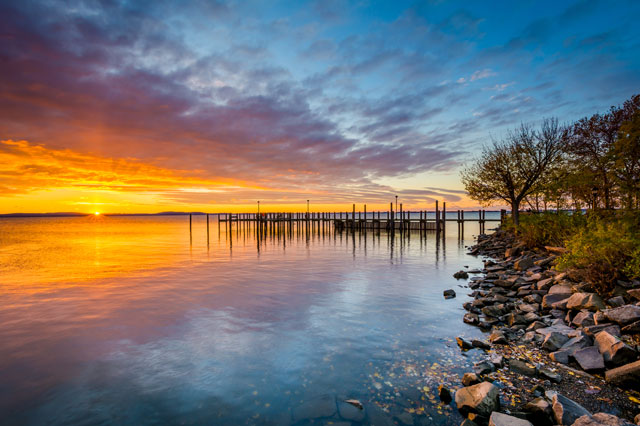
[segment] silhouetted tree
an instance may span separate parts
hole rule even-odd
[[[567,137],[567,129],[559,125],[556,119],[544,119],[539,130],[534,130],[532,126],[523,124],[519,128],[509,132],[503,141],[493,141],[492,145],[484,148],[480,156],[474,163],[467,166],[462,172],[462,180],[471,198],[485,204],[489,204],[502,200],[511,206],[513,220],[515,225],[519,225],[519,212],[520,206],[524,199],[535,191],[541,189],[537,186],[543,175],[551,169],[561,157],[563,145]]]

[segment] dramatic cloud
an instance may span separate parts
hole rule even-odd
[[[298,204],[311,194],[329,203],[360,201],[383,202],[393,194],[404,193],[407,204],[420,205],[441,197],[470,206],[462,194],[424,189],[423,176],[435,176],[439,185],[460,192],[456,175],[461,163],[468,160],[486,138],[520,122],[557,114],[564,121],[619,103],[632,94],[640,81],[640,58],[627,52],[638,51],[638,31],[632,19],[640,7],[632,1],[611,6],[581,0],[564,8],[529,6],[515,9],[441,3],[413,7],[398,5],[382,8],[348,2],[133,2],[78,0],[67,2],[25,0],[0,4],[0,123],[1,155],[14,163],[1,167],[0,187],[6,198],[48,188],[155,194],[166,204],[181,203],[179,209],[216,204],[248,205],[260,197],[278,203]],[[16,200],[11,209],[24,208]]]

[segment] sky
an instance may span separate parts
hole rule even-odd
[[[351,203],[367,204],[369,210],[386,209],[396,194],[407,209],[432,209],[435,200],[446,201],[448,209],[479,207],[468,198],[460,181],[460,169],[476,157],[484,145],[523,122],[532,124],[553,116],[566,123],[619,104],[640,91],[640,1],[507,1],[503,2],[433,1],[173,1],[14,1],[0,0],[0,212],[64,212],[255,211],[259,199],[262,211],[303,211],[309,199],[313,210],[350,210]]]

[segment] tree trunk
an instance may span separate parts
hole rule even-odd
[[[512,217],[514,225],[514,226],[518,227],[519,225],[519,208],[520,202],[518,201],[512,201],[511,205],[512,209]]]

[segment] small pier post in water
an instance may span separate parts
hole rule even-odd
[[[444,238],[446,231],[446,203],[447,202],[443,201],[442,211],[443,227],[442,232],[443,238]]]

